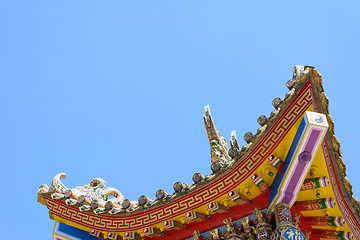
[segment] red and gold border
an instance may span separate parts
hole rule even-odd
[[[234,189],[241,183],[250,177],[253,173],[274,151],[279,144],[299,118],[301,118],[312,103],[312,93],[310,81],[307,81],[292,102],[286,108],[281,111],[281,114],[268,132],[262,138],[257,141],[256,145],[248,155],[245,155],[242,160],[236,163],[232,169],[212,182],[180,198],[158,207],[152,208],[143,212],[137,212],[130,215],[96,215],[90,212],[80,212],[76,207],[68,206],[60,200],[52,200],[48,195],[47,200],[47,205],[51,213],[59,217],[84,226],[89,228],[107,232],[117,232],[134,231],[160,223],[210,203],[230,191]]]
[[[341,189],[338,178],[335,172],[334,166],[331,160],[328,145],[327,143],[330,141],[324,141],[322,145],[323,150],[326,164],[328,171],[330,179],[331,184],[334,191],[335,198],[341,212],[346,222],[347,223],[356,239],[360,239],[360,224],[359,219],[357,219],[346,200],[344,196],[348,194],[347,193]]]
[[[341,213],[356,239],[360,239],[360,220],[358,215],[354,213],[353,205],[349,204],[350,200],[346,201],[347,192],[344,188],[344,184],[342,182],[341,176],[337,174],[335,169],[339,168],[333,164],[336,163],[334,151],[332,147],[332,131],[334,130],[329,130],[322,144],[322,148],[331,184],[333,189],[336,202],[341,212]],[[317,112],[321,112],[328,115],[328,102],[324,105],[322,101],[322,96],[321,96],[323,89],[321,85],[321,77],[317,70],[313,70],[313,74],[312,89],[314,93],[313,105]],[[321,86],[321,88],[318,87]]]

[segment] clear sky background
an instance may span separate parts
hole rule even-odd
[[[89,183],[93,178],[102,177],[111,186],[121,191],[125,197],[134,200],[144,194],[153,199],[158,188],[172,194],[172,185],[179,180],[190,184],[194,173],[199,172],[205,175],[210,173],[210,150],[202,120],[205,105],[209,104],[217,128],[228,141],[232,129],[236,130],[241,144],[245,144],[241,137],[248,131],[255,132],[258,127],[257,120],[260,115],[269,115],[273,108],[270,102],[277,97],[284,97],[287,90],[285,83],[291,78],[293,65],[313,65],[322,73],[325,91],[330,100],[330,113],[335,122],[335,132],[340,141],[349,179],[353,185],[356,198],[360,198],[359,120],[360,20],[360,1],[354,1],[200,1],[112,1],[76,1],[0,0],[0,97],[1,115],[0,119],[1,199],[2,207],[0,221],[1,238],[51,239],[54,222],[49,219],[47,208],[36,202],[37,188],[44,183],[50,185],[53,177],[60,172],[68,173],[63,182],[70,188]]]

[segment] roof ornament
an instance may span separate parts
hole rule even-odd
[[[223,220],[223,221],[226,226],[226,231],[228,235],[231,235],[236,234],[236,231],[235,231],[233,223],[232,224],[232,219],[230,218],[228,219]]]
[[[261,115],[258,119],[258,121],[257,121],[259,125],[264,126],[267,122],[268,119],[267,118],[265,115]]]
[[[286,86],[290,89],[291,89],[295,86],[296,82],[298,82],[305,74],[305,67],[300,65],[295,65],[293,69],[293,75],[292,79],[289,80],[286,84]]]
[[[212,231],[210,231],[210,234],[213,240],[220,240],[219,233],[219,232],[217,228]]]
[[[124,199],[123,195],[117,190],[113,188],[107,188],[105,180],[101,178],[96,178],[92,180],[89,184],[71,189],[68,188],[60,181],[66,177],[66,173],[58,173],[53,179],[51,187],[49,188],[45,185],[41,186],[38,193],[46,192],[51,195],[51,198],[54,199],[64,200],[66,204],[72,206],[80,203],[79,210],[82,211],[88,211],[94,208],[94,213],[99,214],[111,209],[115,207],[119,207]]]
[[[295,227],[295,228],[299,228],[300,219],[300,215],[298,215],[296,214],[294,218],[293,223]]]
[[[161,200],[167,197],[168,195],[164,190],[160,189],[156,192],[155,196],[156,195],[157,200]]]
[[[233,158],[237,155],[239,154],[240,150],[240,149],[237,139],[236,135],[236,131],[234,129],[231,133],[230,146],[229,155]]]
[[[231,159],[229,155],[228,154],[229,149],[225,139],[220,133],[220,132],[216,130],[215,125],[212,119],[212,117],[210,113],[210,108],[208,104],[205,108],[204,123],[211,149],[211,161],[212,163],[219,162],[225,163],[230,161]]]
[[[253,211],[256,217],[256,228],[253,232],[257,235],[257,239],[265,240],[269,239],[272,232],[272,228],[271,225],[264,221],[263,216],[263,215],[260,209],[256,208]]]
[[[305,70],[304,66],[300,65],[295,65],[293,71],[293,80],[298,80],[305,74]]]
[[[244,139],[246,142],[247,143],[249,144],[254,137],[254,134],[251,132],[247,132],[246,134],[245,132]]]
[[[116,189],[110,187],[106,187],[106,183],[104,179],[100,178],[95,178],[88,184],[83,186],[79,186],[71,190],[75,195],[80,196],[84,196],[91,201],[96,200],[101,204],[99,205],[105,206],[107,200],[115,204],[120,205],[124,199],[123,195]]]
[[[67,190],[69,189],[61,182],[61,178],[62,179],[66,178],[66,174],[64,173],[60,173],[54,176],[56,177],[53,178],[52,185],[54,186],[62,192],[60,193],[65,193],[66,189]]]
[[[45,184],[44,184],[40,186],[38,190],[37,201],[43,205],[46,205],[46,201],[42,194],[47,193],[49,189],[49,187]]]
[[[195,231],[194,230],[193,235],[194,240],[200,240],[200,236],[201,236],[199,231]]]
[[[273,231],[269,240],[284,239],[288,240],[295,239],[304,240],[308,240],[310,236],[310,233],[306,233],[305,236],[298,227],[299,217],[295,217],[295,219],[292,218],[290,208],[288,204],[286,203],[279,203],[275,205],[274,212],[276,223],[277,228]]]
[[[240,221],[243,227],[244,231],[242,234],[241,233],[243,239],[255,240],[255,238],[252,232],[252,230],[255,228],[252,226],[250,226],[249,219],[249,217],[247,217],[243,219],[240,219]]]

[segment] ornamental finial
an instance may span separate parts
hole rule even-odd
[[[217,131],[210,112],[210,108],[208,104],[206,107],[205,105],[205,113],[203,117],[204,121],[204,123],[207,135],[210,144],[211,150],[211,158],[212,163],[217,162],[227,162],[231,160],[230,156],[228,154],[229,149],[225,139],[221,134],[219,131]]]

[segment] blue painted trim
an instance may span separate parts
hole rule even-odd
[[[272,190],[269,197],[269,201],[268,206],[270,206],[270,205],[274,199],[278,196],[279,192],[279,188],[291,164],[291,161],[293,158],[297,148],[305,131],[308,124],[308,122],[305,115],[304,116],[297,131],[292,143],[285,160],[283,168],[280,173],[277,174],[272,184],[271,188]]]
[[[57,225],[55,228],[55,229],[54,233],[65,236],[65,237],[76,240],[98,240],[100,239],[96,237],[91,235],[86,231],[64,224],[60,223],[56,223]]]

